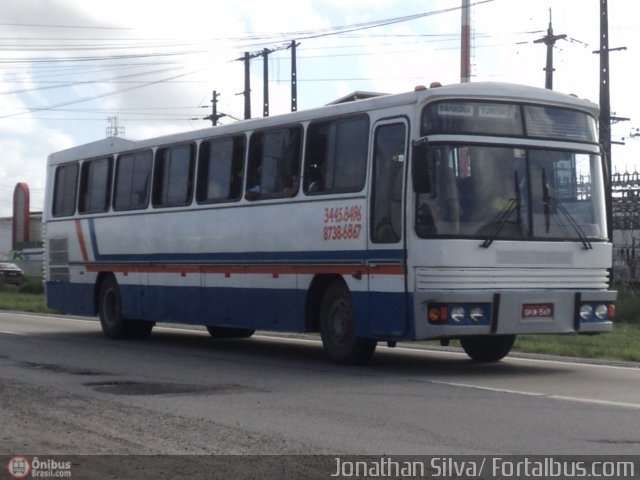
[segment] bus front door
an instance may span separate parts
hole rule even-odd
[[[369,218],[368,270],[369,274],[369,319],[372,331],[377,336],[395,337],[405,335],[406,315],[405,309],[406,289],[406,265],[404,221],[404,190],[406,170],[408,122],[403,117],[379,122],[374,126],[372,157],[373,164],[370,195]]]

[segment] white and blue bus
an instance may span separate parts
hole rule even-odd
[[[612,246],[608,241],[605,207],[605,173],[596,127],[598,106],[585,100],[547,90],[509,84],[475,83],[417,89],[413,92],[372,98],[136,142],[114,137],[51,154],[48,159],[45,207],[45,278],[47,306],[64,313],[99,316],[104,334],[110,338],[147,337],[157,321],[205,325],[213,337],[248,337],[258,330],[320,333],[326,354],[335,362],[364,363],[372,357],[377,343],[425,339],[458,340],[472,360],[497,361],[509,353],[517,334],[591,334],[611,330],[616,292],[609,289]]]

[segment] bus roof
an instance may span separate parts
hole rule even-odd
[[[83,158],[88,158],[160,145],[188,141],[218,135],[228,134],[289,123],[309,121],[315,119],[369,111],[403,105],[421,103],[447,98],[477,100],[532,102],[585,110],[596,118],[600,115],[598,106],[593,102],[551,90],[523,85],[497,82],[475,82],[477,83],[455,84],[428,88],[416,87],[415,91],[397,94],[365,96],[346,102],[333,102],[328,105],[302,111],[277,115],[270,117],[249,119],[230,124],[135,141],[117,137],[111,137],[53,153],[49,157],[49,163],[58,163]]]

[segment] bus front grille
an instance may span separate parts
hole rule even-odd
[[[563,289],[592,290],[607,289],[609,284],[609,272],[605,269],[555,268],[505,268],[501,267],[495,268],[476,267],[464,268],[439,268],[417,267],[415,271],[415,291],[452,290],[481,290],[485,289],[498,290],[529,289],[539,290],[552,289]]]

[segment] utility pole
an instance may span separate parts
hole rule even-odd
[[[297,112],[297,73],[296,52],[296,48],[301,44],[292,39],[290,46],[292,58],[291,56],[291,112]]]
[[[461,83],[469,83],[471,75],[471,38],[470,15],[470,0],[462,0],[461,19]]]
[[[609,235],[609,239],[611,242],[613,237],[612,226],[613,217],[612,204],[612,187],[611,183],[612,167],[611,154],[612,150],[611,127],[611,122],[616,121],[629,120],[628,118],[616,117],[611,117],[610,96],[609,65],[609,51],[626,50],[626,47],[621,47],[610,49],[608,35],[608,7],[607,0],[600,0],[600,49],[592,53],[600,55],[600,93],[599,97],[600,105],[599,131],[601,148],[603,152],[605,168],[606,168],[605,177],[606,211]]]
[[[553,48],[557,40],[566,39],[567,34],[553,35],[551,7],[549,10],[549,24],[546,36],[534,41],[534,43],[542,43],[546,44],[547,48],[546,66],[543,70],[546,72],[545,83],[545,88],[552,90],[553,88],[553,73],[554,69],[553,64]]]
[[[251,101],[250,94],[251,90],[250,85],[250,59],[251,57],[249,52],[245,52],[243,60],[244,62],[244,119],[251,119]]]
[[[607,169],[606,174],[606,188],[607,186],[606,198],[611,199],[611,122],[610,99],[609,72],[609,54],[608,31],[608,9],[607,0],[601,0],[600,5],[600,50],[596,52],[600,55],[600,87],[599,100],[600,106],[599,129],[600,139]],[[610,199],[607,206],[607,216],[609,221],[613,220],[610,212],[611,202]]]
[[[263,117],[269,117],[269,96],[268,73],[268,55],[275,51],[267,48],[264,48],[262,52],[263,60]]]
[[[239,119],[229,114],[222,113],[218,113],[217,104],[218,100],[216,99],[221,95],[215,90],[213,90],[211,104],[212,102],[212,111],[211,115],[204,117],[191,118],[190,120],[210,120],[213,126],[217,126],[218,122],[221,118],[226,117],[230,118],[236,121],[239,121]],[[199,108],[207,108],[203,106]]]
[[[245,85],[244,92],[239,93],[238,95],[244,95],[244,119],[251,119],[250,84],[250,60],[259,56],[263,56],[263,88],[264,98],[263,107],[264,105],[263,114],[265,117],[269,117],[269,101],[268,78],[268,55],[275,51],[291,47],[290,45],[274,49],[265,48],[258,52],[253,53],[245,52],[243,57],[236,59],[238,61],[244,61],[244,73]]]
[[[221,94],[218,94],[216,90],[213,90],[211,104],[212,102],[212,111],[211,118],[212,126],[216,126],[218,121],[219,117],[217,113],[217,97]]]
[[[210,120],[213,126],[217,125],[219,119],[225,116],[225,114],[217,114],[217,97],[221,96],[216,90],[213,90],[211,104],[212,102],[212,112],[210,116],[203,118],[206,120]]]

